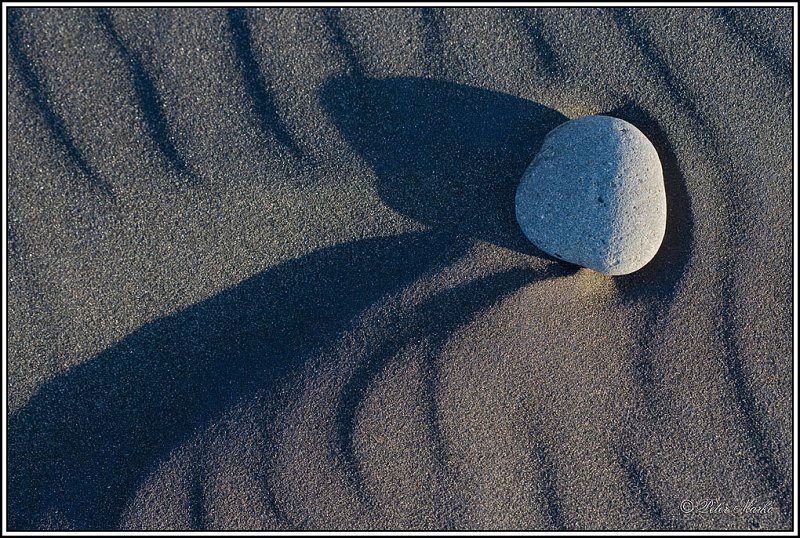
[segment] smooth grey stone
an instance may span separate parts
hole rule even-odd
[[[666,229],[666,197],[661,163],[653,145],[641,131],[626,121],[606,116],[596,115],[579,118],[565,123],[548,133],[538,154],[524,174],[516,192],[516,217],[526,237],[539,248],[554,257],[610,275],[624,275],[640,269],[654,257],[660,246]]]

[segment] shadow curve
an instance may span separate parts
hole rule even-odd
[[[78,529],[110,530],[116,528],[126,504],[139,485],[172,450],[229,407],[257,393],[277,394],[283,380],[343,332],[354,317],[381,297],[407,285],[423,273],[462,256],[468,244],[447,234],[426,232],[357,241],[325,249],[272,268],[181,312],[150,322],[90,360],[45,383],[24,407],[8,417],[8,527],[25,531],[55,525]]]
[[[145,325],[90,360],[46,382],[8,421],[8,528],[18,530],[61,528],[110,531],[118,527],[123,511],[143,481],[177,447],[237,403],[257,395],[292,394],[286,382],[311,358],[339,338],[356,316],[384,296],[397,292],[427,272],[439,270],[465,254],[473,236],[528,253],[541,255],[522,234],[514,219],[514,194],[517,183],[547,131],[567,118],[540,105],[499,93],[438,82],[410,79],[379,81],[356,77],[331,83],[325,96],[343,132],[378,170],[381,197],[398,210],[433,227],[432,231],[356,241],[323,249],[264,271],[206,300]],[[515,276],[496,276],[478,285],[480,299],[473,309],[492,302],[536,277],[523,272]],[[446,333],[462,323],[461,309],[435,309]],[[267,501],[281,521],[279,502],[271,496]],[[440,300],[449,305],[453,298],[440,294]],[[539,278],[562,275],[560,269]],[[357,104],[345,114],[346,103]],[[350,411],[338,409],[345,419]],[[189,507],[198,514],[202,507]]]
[[[440,471],[446,467],[448,449],[441,432],[439,412],[437,405],[438,383],[438,362],[450,335],[469,323],[478,313],[498,303],[524,286],[543,280],[562,278],[575,274],[571,266],[553,263],[543,272],[527,267],[498,272],[440,292],[420,304],[379,343],[368,360],[358,366],[341,391],[336,414],[336,453],[361,500],[369,504],[371,500],[365,491],[354,445],[356,415],[361,408],[370,386],[378,376],[405,347],[415,342],[425,341],[427,345],[421,355],[424,362],[423,374],[425,415],[428,440],[434,448],[437,466]]]
[[[516,188],[525,170],[537,153],[546,134],[568,118],[556,111],[534,102],[507,94],[435,80],[407,77],[380,79],[351,76],[332,80],[322,89],[322,101],[334,123],[353,148],[365,158],[378,176],[378,195],[390,207],[402,214],[432,227],[483,240],[521,252],[553,259],[535,247],[525,237],[515,219],[515,198]]]
[[[253,107],[254,113],[258,120],[259,126],[263,134],[267,137],[271,136],[295,158],[301,161],[307,161],[308,157],[298,144],[278,112],[274,95],[273,85],[260,66],[256,57],[253,42],[251,24],[248,19],[248,10],[244,8],[227,8],[227,19],[232,42],[246,90]]]
[[[641,269],[633,273],[615,278],[615,282],[626,300],[634,300],[648,298],[671,299],[691,259],[693,243],[694,227],[690,198],[678,159],[666,135],[655,118],[633,102],[628,102],[605,114],[630,122],[642,131],[656,148],[662,166],[667,204],[667,221],[665,233],[661,246],[653,259]]]
[[[50,99],[42,80],[35,71],[34,65],[28,54],[23,38],[25,24],[21,19],[22,9],[8,9],[7,27],[8,31],[8,55],[10,60],[16,63],[18,69],[24,85],[29,92],[33,103],[41,115],[52,137],[64,150],[68,158],[84,176],[93,192],[99,193],[113,201],[117,199],[112,185],[106,178],[102,177],[90,163],[87,156],[82,152],[68,128],[64,119],[50,104]]]
[[[666,135],[656,120],[635,103],[630,101],[604,114],[628,121],[641,130],[655,147],[662,165],[667,203],[667,219],[664,239],[654,258],[641,269],[631,274],[615,277],[614,282],[623,302],[643,302],[646,306],[646,312],[639,339],[640,347],[636,357],[634,366],[645,396],[649,400],[658,381],[650,355],[654,340],[659,333],[656,323],[669,309],[673,303],[680,283],[691,260],[694,237],[694,226],[690,198],[678,159]]]

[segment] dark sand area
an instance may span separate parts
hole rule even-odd
[[[794,515],[792,408],[792,95],[792,9],[206,9],[12,9],[8,17],[8,431],[8,529],[790,529]],[[550,128],[587,113],[628,119],[651,138],[663,162],[668,202],[667,234],[656,259],[636,274],[611,278],[549,258],[526,241],[514,219],[515,186]],[[709,501],[730,507],[715,514]]]

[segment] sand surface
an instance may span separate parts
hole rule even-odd
[[[445,9],[273,9],[13,9],[8,18],[8,526],[13,529],[786,529],[792,526],[792,9]],[[546,132],[566,120],[588,114],[608,114],[632,122],[651,138],[663,162],[668,199],[667,237],[656,258],[638,273],[613,279],[551,259],[526,242],[514,220],[513,191]]]

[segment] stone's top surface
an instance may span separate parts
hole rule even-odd
[[[516,193],[516,217],[526,237],[542,250],[557,258],[610,275],[628,274],[641,268],[653,258],[660,247],[666,228],[666,198],[661,164],[654,146],[640,130],[625,120],[597,115],[579,118],[562,124],[547,135],[540,151],[523,176]]]

